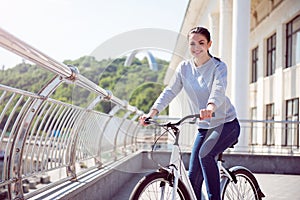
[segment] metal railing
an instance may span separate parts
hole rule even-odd
[[[300,150],[299,146],[300,142],[300,121],[285,121],[263,120],[244,120],[239,120],[241,127],[241,138],[243,137],[245,141],[240,141],[236,144],[234,149],[227,149],[228,152],[242,153],[262,155],[273,155],[296,156],[300,156]],[[151,149],[156,140],[160,138],[157,143],[156,150],[170,150],[171,144],[173,141],[173,137],[169,135],[165,134],[165,130],[159,128],[154,126],[150,126],[139,130],[138,146],[142,146],[147,150]],[[186,124],[182,126],[180,141],[182,150],[191,151],[195,135],[197,132],[197,127],[194,125]],[[165,122],[170,121],[176,121],[181,118],[171,118],[164,116],[159,116],[157,119]]]
[[[81,75],[75,67],[70,67],[58,62],[0,28],[0,46],[36,64],[40,67],[54,74],[53,78],[41,88],[39,92],[35,93],[12,87],[0,83],[0,179],[0,199],[19,199],[28,198],[68,180],[76,180],[77,176],[95,168],[100,168],[111,163],[136,151],[136,136],[138,129],[137,118],[143,113],[123,100],[113,96],[111,92],[107,91]],[[59,101],[50,97],[61,84],[75,85],[94,94],[95,98],[90,104],[85,107]],[[112,105],[112,109],[107,113],[96,111],[95,106],[103,101],[109,101]]]
[[[247,135],[248,133],[249,152],[259,154],[284,155],[290,155],[288,156],[296,155],[300,155],[300,151],[299,147],[300,139],[299,135],[300,121],[287,121],[265,120],[241,120],[242,127]]]

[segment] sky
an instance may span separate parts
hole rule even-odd
[[[188,0],[86,0],[0,0],[0,27],[23,41],[44,53],[50,57],[60,62],[69,59],[74,60],[82,56],[91,54],[98,46],[115,37],[121,34],[135,30],[148,28],[159,29],[164,29],[179,32],[185,13],[188,2]],[[18,63],[22,62],[22,58],[11,53],[0,47],[0,67],[5,66],[5,68],[11,67]],[[121,45],[112,48],[121,48],[122,43]]]

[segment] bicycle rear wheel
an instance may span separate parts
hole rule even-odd
[[[248,170],[244,168],[238,168],[232,171],[232,172],[235,177],[236,180],[232,180],[232,181],[228,178],[226,178],[222,179],[221,187],[221,194],[222,200],[261,200],[260,191],[259,187],[258,186],[257,181],[252,173]]]
[[[170,200],[172,199],[173,183],[173,176],[166,171],[162,171],[158,172],[154,172],[146,176],[142,179],[141,179],[132,192],[130,198],[128,199],[133,200],[146,200],[159,199]],[[189,194],[186,188],[182,182],[183,181],[179,180],[178,185],[177,193],[176,195],[176,199],[185,200],[189,200],[191,199]]]

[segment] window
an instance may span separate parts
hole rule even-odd
[[[299,15],[292,20],[286,25],[286,68],[289,67],[293,66],[300,62],[300,15]]]
[[[274,122],[272,122],[274,119],[274,104],[269,104],[267,105],[266,106],[266,121],[267,119],[265,130],[263,136],[263,144],[266,145],[274,145]]]
[[[271,36],[271,37],[267,39],[267,57],[266,74],[264,75],[269,76],[275,73],[276,55],[276,33]]]
[[[283,146],[294,146],[299,147],[299,123],[287,122],[285,131],[282,140],[283,138]],[[297,98],[289,100],[286,101],[286,120],[289,121],[299,121],[299,99]]]
[[[252,64],[251,71],[252,69],[251,76],[251,83],[253,83],[257,81],[257,75],[258,77],[257,73],[258,57],[258,47],[257,47],[253,49],[252,52]]]

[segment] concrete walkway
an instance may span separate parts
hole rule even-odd
[[[255,174],[256,177],[260,185],[262,190],[266,197],[262,200],[300,200],[300,175],[291,175],[269,174]]]
[[[256,177],[259,183],[262,190],[266,197],[262,199],[264,200],[300,200],[300,175],[292,175],[270,174],[255,174]],[[131,192],[135,185],[141,178],[144,174],[136,174],[124,187],[123,189],[119,191],[119,193],[114,196],[113,200],[128,200]]]

